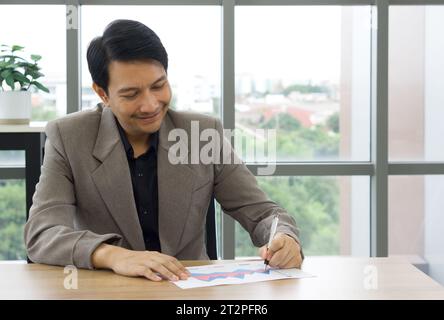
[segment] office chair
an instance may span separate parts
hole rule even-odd
[[[207,213],[206,218],[206,247],[207,253],[210,259],[213,260],[217,260],[217,251],[216,232],[215,209],[215,200],[214,195],[212,195]]]

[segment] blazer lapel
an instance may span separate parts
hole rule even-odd
[[[103,163],[92,173],[92,178],[102,198],[117,224],[133,250],[145,250],[145,246],[142,231],[135,206],[129,167],[112,111],[107,107],[103,107],[100,125],[95,145],[93,152],[93,156]]]
[[[184,228],[190,211],[191,199],[195,181],[193,169],[189,165],[183,164],[172,165],[168,158],[168,152],[170,147],[177,142],[168,140],[168,134],[175,127],[168,113],[167,113],[160,129],[159,136],[158,163],[158,183],[159,205],[159,233],[162,252],[169,255],[175,256],[179,249],[183,235]]]

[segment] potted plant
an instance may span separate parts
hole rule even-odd
[[[24,47],[17,45],[10,46],[2,45],[0,47],[0,124],[28,124],[31,116],[31,95],[30,88],[34,87],[39,90],[49,93],[49,90],[37,80],[43,76],[37,63],[41,59],[40,55],[31,54],[30,58],[32,62],[17,54],[23,52]]]

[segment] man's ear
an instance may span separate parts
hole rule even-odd
[[[107,105],[109,100],[107,95],[104,89],[103,89],[98,85],[95,83],[93,83],[92,87],[93,89],[96,93],[101,99],[104,104]]]

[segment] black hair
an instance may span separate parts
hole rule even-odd
[[[168,66],[168,55],[160,39],[155,32],[143,24],[137,21],[120,19],[112,22],[105,29],[103,35],[95,38],[90,43],[87,50],[87,60],[90,73],[94,82],[108,93],[109,77],[108,66],[113,61],[140,61],[152,59],[161,63],[166,71]]]

